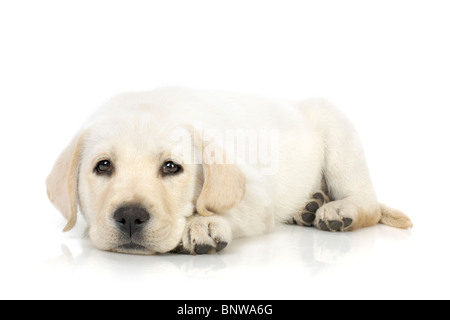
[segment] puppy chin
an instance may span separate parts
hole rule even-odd
[[[124,254],[143,255],[152,255],[160,253],[166,253],[171,251],[176,248],[179,244],[182,236],[181,233],[179,235],[150,244],[143,245],[136,243],[132,242],[123,244],[119,244],[118,241],[95,241],[99,239],[91,239],[92,242],[97,249],[104,251]]]
[[[133,242],[120,244],[121,242],[114,241],[110,242],[106,242],[102,241],[101,242],[93,241],[92,242],[96,248],[102,251],[118,253],[124,254],[145,255],[152,255],[159,252],[156,250],[148,246],[144,246]]]
[[[143,255],[153,255],[157,253],[156,251],[152,250],[146,248],[141,246],[135,247],[120,246],[110,250],[106,250],[109,251],[124,254]]]
[[[173,250],[178,246],[180,241],[172,241],[170,242],[164,242],[164,245],[160,245],[153,247],[147,247],[139,245],[132,243],[115,247],[110,249],[98,248],[98,249],[112,252],[125,254],[144,255],[164,254]]]

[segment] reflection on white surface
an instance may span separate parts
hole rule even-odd
[[[201,255],[197,256],[172,254],[162,254],[151,256],[127,255],[100,251],[95,248],[88,239],[80,239],[79,243],[61,244],[61,256],[46,260],[45,265],[51,268],[62,268],[84,266],[94,263],[110,265],[109,271],[113,271],[115,266],[122,271],[124,267],[136,268],[136,271],[144,271],[172,272],[171,265],[180,272],[190,275],[200,272],[202,276],[225,269],[231,265],[235,267],[239,264],[249,265],[261,261],[267,266],[273,264],[273,260],[289,257],[288,263],[297,263],[305,267],[319,269],[363,259],[372,253],[374,245],[381,232],[386,240],[393,239],[397,240],[408,239],[411,235],[411,230],[400,230],[382,226],[378,226],[361,230],[354,232],[340,233],[322,232],[313,228],[304,228],[293,226],[283,226],[273,233],[253,238],[237,239],[224,252],[213,255]],[[141,262],[146,264],[141,266]]]
[[[91,288],[79,294],[86,297],[121,297],[124,289],[128,291],[126,298],[153,298],[214,299],[266,298],[274,297],[290,299],[326,297],[338,288],[340,292],[358,296],[354,288],[362,286],[359,290],[364,290],[364,280],[367,285],[372,285],[380,279],[389,286],[391,276],[402,282],[397,273],[399,260],[389,273],[379,278],[383,262],[375,259],[380,254],[395,255],[402,243],[408,243],[411,237],[411,231],[399,230],[380,225],[374,227],[347,233],[333,233],[320,231],[316,229],[293,226],[283,226],[270,234],[262,236],[235,240],[225,251],[215,255],[201,255],[197,256],[169,254],[146,256],[127,255],[100,251],[95,248],[88,239],[68,239],[61,244],[60,253],[44,261],[44,274],[53,280],[61,278],[75,288],[82,286]],[[393,253],[386,252],[387,247]],[[52,285],[58,286],[57,280]]]

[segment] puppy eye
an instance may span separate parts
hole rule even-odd
[[[172,175],[178,173],[179,173],[182,171],[182,167],[172,161],[168,161],[164,163],[162,167],[162,174],[163,176],[168,175]]]
[[[98,162],[94,170],[97,174],[102,175],[111,175],[113,170],[113,168],[112,163],[108,160],[103,160],[99,162]]]

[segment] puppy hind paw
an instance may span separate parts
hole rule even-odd
[[[343,206],[338,204],[333,201],[326,206],[317,211],[317,219],[315,222],[315,226],[319,229],[325,231],[329,231],[333,232],[340,231],[345,231],[351,227],[354,221],[353,217],[354,215],[353,213],[354,209],[350,206]]]
[[[312,199],[308,200],[303,208],[299,210],[293,219],[293,223],[299,225],[312,227],[316,218],[316,213],[319,208],[330,201],[329,197],[325,193],[321,191],[317,191],[312,195]]]
[[[339,231],[344,231],[350,227],[353,222],[353,219],[349,218],[343,218],[342,221],[336,220],[330,220],[326,221],[322,220],[319,220],[318,224],[318,228],[321,230],[326,231],[330,231],[334,232]]]

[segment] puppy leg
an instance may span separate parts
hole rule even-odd
[[[335,201],[326,204],[317,210],[314,225],[321,230],[338,231],[353,230],[358,228],[370,226],[379,223],[381,216],[381,210],[370,177],[363,150],[359,137],[353,127],[347,119],[338,113],[332,112],[336,114],[327,120],[328,126],[334,130],[326,135],[325,143],[324,162],[323,170],[330,194]]]
[[[338,231],[354,230],[358,228],[366,227],[374,225],[380,222],[381,216],[381,209],[371,182],[365,162],[361,161],[360,166],[356,166],[355,163],[348,167],[344,164],[338,169],[335,167],[328,169],[326,174],[332,196],[334,200],[317,209],[314,225],[321,230]]]
[[[224,218],[217,215],[205,217],[197,214],[188,218],[183,236],[178,247],[172,251],[172,253],[197,254],[205,254],[218,252],[224,249],[232,240],[232,232],[228,221]]]

